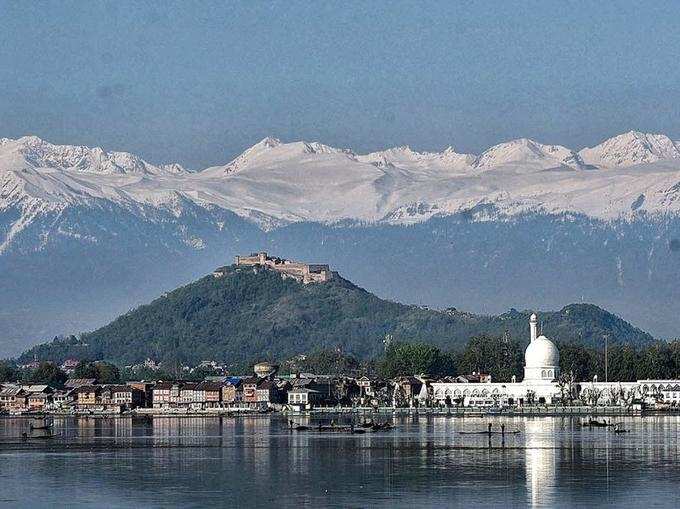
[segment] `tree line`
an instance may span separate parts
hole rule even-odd
[[[524,356],[525,345],[504,335],[500,336],[479,335],[472,338],[461,352],[445,352],[434,346],[421,343],[400,343],[390,346],[376,364],[378,373],[387,378],[402,375],[427,374],[435,376],[460,375],[479,373],[491,374],[494,381],[509,382],[515,374],[517,382],[523,378]],[[614,345],[607,348],[606,361],[604,347],[598,348],[572,343],[557,344],[560,354],[560,368],[563,373],[573,373],[575,380],[583,381],[590,380],[597,376],[598,380],[633,381],[644,379],[680,379],[680,340],[668,342],[656,342],[648,346]]]
[[[522,380],[525,346],[507,335],[480,335],[472,337],[464,349],[457,351],[444,351],[436,346],[421,342],[397,342],[388,346],[381,356],[367,361],[335,349],[318,349],[282,362],[282,373],[305,372],[321,374],[345,374],[350,375],[371,374],[389,378],[398,376],[426,374],[432,376],[464,375],[475,373],[491,374],[494,381],[509,382],[515,375],[518,382]],[[595,348],[574,343],[559,343],[560,367],[563,373],[573,373],[574,380],[585,381],[597,376],[598,380],[629,381],[644,379],[680,379],[680,340],[670,342],[657,342],[647,346],[613,345],[607,349],[606,363],[604,348]],[[199,380],[214,373],[207,369],[196,369],[189,373],[160,370],[132,371],[128,369],[121,370],[112,363],[100,361],[82,361],[70,376],[74,378],[95,378],[100,383],[119,383],[127,380],[184,378]],[[61,388],[68,377],[55,363],[42,362],[37,369],[22,369],[9,362],[0,362],[0,382],[19,381],[26,383],[45,383]],[[244,362],[240,374],[246,374],[249,369]]]

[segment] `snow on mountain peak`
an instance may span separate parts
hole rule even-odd
[[[675,159],[680,158],[680,147],[667,136],[663,134],[644,133],[637,131],[631,131],[606,140],[595,147],[582,149],[579,153],[585,162],[593,165],[607,167],[625,167],[639,164],[652,163],[660,160]]]
[[[261,140],[256,146],[261,146],[265,148],[272,148],[281,145],[281,140],[277,138],[271,137],[268,136]]]
[[[487,169],[502,166],[528,166],[533,167],[538,166],[546,169],[553,167],[569,167],[575,169],[581,169],[585,166],[579,155],[568,148],[558,145],[545,145],[526,138],[520,138],[496,145],[483,152],[472,165],[478,169]]]
[[[272,164],[278,161],[299,157],[305,155],[311,155],[340,154],[346,157],[353,157],[353,153],[347,149],[339,149],[317,142],[298,141],[289,143],[284,143],[275,138],[267,137],[246,150],[226,165],[209,168],[203,171],[209,174],[217,174],[228,175],[239,172],[249,166],[263,164]]]
[[[154,166],[127,152],[106,152],[100,148],[53,145],[33,136],[16,140],[0,139],[0,211],[16,206],[39,212],[44,207],[90,206],[94,203],[112,202],[130,207],[168,207],[178,211],[187,204],[228,210],[264,225],[303,221],[331,222],[345,220],[405,223],[423,221],[435,215],[453,214],[485,204],[506,214],[540,210],[555,213],[573,212],[603,219],[642,213],[680,212],[680,184],[676,165],[668,162],[675,146],[667,137],[633,132],[612,139],[617,147],[628,148],[640,143],[665,160],[619,171],[577,171],[587,167],[578,154],[560,145],[544,145],[523,137],[491,147],[479,157],[457,153],[451,146],[442,152],[417,152],[405,145],[363,155],[315,142],[300,141],[287,143],[267,137],[226,165],[189,173],[177,165]]]
[[[476,155],[472,154],[459,153],[455,151],[454,147],[448,146],[441,155],[442,160],[448,163],[466,167],[472,165],[476,161],[477,157]]]
[[[126,152],[107,152],[98,147],[90,148],[85,146],[57,145],[47,142],[36,136],[27,136],[14,140],[3,138],[0,146],[1,154],[12,158],[14,165],[23,166],[27,165],[34,168],[50,168],[71,171],[105,174],[157,174],[164,173],[165,166],[155,166],[150,164],[133,154]],[[166,166],[174,173],[186,171],[178,165]]]
[[[443,153],[431,152],[421,152],[415,151],[407,145],[403,145],[364,155],[356,156],[358,160],[371,163],[381,168],[394,167],[419,169],[422,171],[428,171],[439,172],[449,170],[460,170],[468,168],[475,160],[476,156],[469,154],[462,154],[458,153],[450,146],[445,149]]]

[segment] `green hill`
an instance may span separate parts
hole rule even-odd
[[[255,271],[230,267],[223,278],[208,276],[175,290],[118,318],[109,324],[78,339],[56,340],[33,348],[21,355],[20,362],[34,359],[62,361],[66,357],[107,360],[123,365],[141,362],[146,358],[193,363],[206,359],[213,359],[234,365],[262,358],[283,359],[319,348],[339,348],[360,358],[371,358],[383,351],[383,338],[389,333],[395,341],[422,341],[435,344],[446,350],[460,349],[472,336],[480,334],[500,335],[506,332],[523,343],[528,340],[528,311],[521,312],[514,310],[499,316],[477,315],[452,309],[440,311],[383,300],[339,277],[327,283],[304,285],[268,270]],[[575,342],[599,346],[606,335],[611,343],[644,344],[654,340],[651,336],[601,308],[588,304],[574,304],[555,312],[541,312],[539,316],[546,335],[561,342]]]

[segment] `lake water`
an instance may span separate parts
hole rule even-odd
[[[454,418],[427,416],[394,418],[394,431],[359,435],[288,431],[286,419],[279,415],[229,418],[169,418],[55,419],[56,440],[22,442],[19,437],[30,425],[27,419],[0,418],[0,505],[11,507],[204,507],[208,506],[257,507],[406,507],[477,506],[498,507],[680,507],[680,418],[675,416],[616,419],[632,432],[620,435],[603,428],[581,428],[578,418]],[[521,430],[520,434],[506,436],[504,448],[499,436],[492,437],[490,448],[487,437],[459,433],[484,429],[490,421],[498,431],[502,422],[508,430]]]

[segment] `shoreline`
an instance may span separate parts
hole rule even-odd
[[[264,411],[260,409],[235,409],[222,408],[199,410],[175,409],[140,408],[124,412],[93,412],[89,411],[24,413],[15,415],[1,414],[0,418],[34,419],[54,417],[97,418],[135,417],[140,418],[167,417],[250,417],[297,416],[356,415],[431,416],[459,418],[500,417],[629,417],[642,417],[652,415],[679,415],[680,410],[662,410],[616,407],[585,407],[581,406],[565,407],[535,406],[533,407],[505,408],[476,408],[470,407],[441,409],[437,408],[351,407],[322,407],[301,411],[294,411],[289,409]]]

